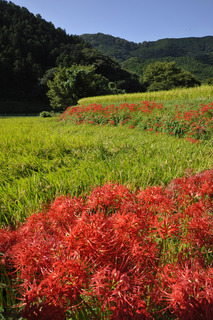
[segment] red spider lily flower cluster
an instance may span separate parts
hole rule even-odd
[[[14,230],[0,229],[0,252],[3,253],[1,262],[11,274],[14,285],[22,297],[22,315],[27,319],[65,319],[70,311],[81,309],[106,312],[108,319],[153,319],[162,311],[162,316],[169,313],[170,318],[174,315],[175,319],[188,320],[204,319],[209,320],[213,319],[213,272],[212,259],[213,237],[213,169],[202,173],[173,180],[166,189],[159,187],[150,187],[142,191],[131,191],[126,187],[117,183],[108,183],[95,189],[85,198],[59,197],[47,211],[34,214],[21,226]]]
[[[192,143],[200,143],[200,140],[206,140],[211,139],[213,126],[213,103],[206,105],[201,104],[200,109],[198,110],[191,110],[185,111],[184,106],[178,107],[177,105],[173,108],[165,108],[162,103],[159,104],[154,102],[146,101],[140,102],[142,103],[132,104],[124,103],[118,106],[113,104],[114,105],[103,106],[100,104],[80,105],[76,107],[68,107],[58,120],[63,120],[70,121],[76,124],[82,124],[87,123],[97,125],[107,125],[111,126],[124,125],[128,125],[131,129],[138,128],[148,131],[148,132],[165,133],[176,136],[185,138]]]

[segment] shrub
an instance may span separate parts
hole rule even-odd
[[[43,111],[40,113],[40,117],[52,117],[52,113],[48,111]]]

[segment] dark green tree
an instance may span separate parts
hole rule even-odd
[[[55,71],[53,80],[48,80],[47,85],[49,88],[47,95],[49,98],[51,107],[56,110],[63,110],[68,106],[77,104],[78,100],[84,97],[101,95],[110,93],[109,82],[106,78],[99,74],[95,74],[95,67],[91,65],[89,66],[77,65],[73,65],[69,68],[59,66]]]
[[[143,81],[147,91],[152,91],[167,90],[179,87],[193,87],[201,84],[199,80],[193,75],[189,72],[177,67],[175,62],[156,62],[147,66],[147,67],[144,71],[143,77]]]

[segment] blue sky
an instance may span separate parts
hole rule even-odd
[[[14,0],[13,3],[26,8],[31,12],[35,14],[40,14],[45,20],[50,21],[56,26],[66,30],[68,34],[80,35],[84,33],[96,33],[100,32],[122,38],[134,42],[153,41],[165,38],[200,37],[209,35],[213,36],[213,0]]]

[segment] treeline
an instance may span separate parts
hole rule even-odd
[[[213,78],[213,36],[208,36],[199,38],[194,37],[175,39],[163,39],[156,41],[145,41],[139,44],[116,37],[100,33],[95,34],[85,34],[80,36],[101,52],[105,52],[106,54],[119,62],[123,68],[133,71],[142,76],[143,72],[148,65],[157,61],[166,62],[175,61],[178,66],[192,73],[204,83],[209,78]]]
[[[46,85],[47,81],[53,77],[54,68],[60,66],[70,68],[73,64],[80,65],[94,65],[97,74],[104,76],[110,82],[114,83],[116,88],[130,92],[141,91],[142,89],[139,81],[139,77],[129,72],[122,69],[118,62],[94,49],[91,44],[87,43],[80,37],[73,35],[68,35],[65,31],[60,28],[56,29],[52,23],[44,20],[39,14],[35,16],[25,8],[17,6],[11,2],[0,0],[0,104],[0,113],[36,113],[49,108],[49,101],[47,100],[46,93],[48,89]]]

